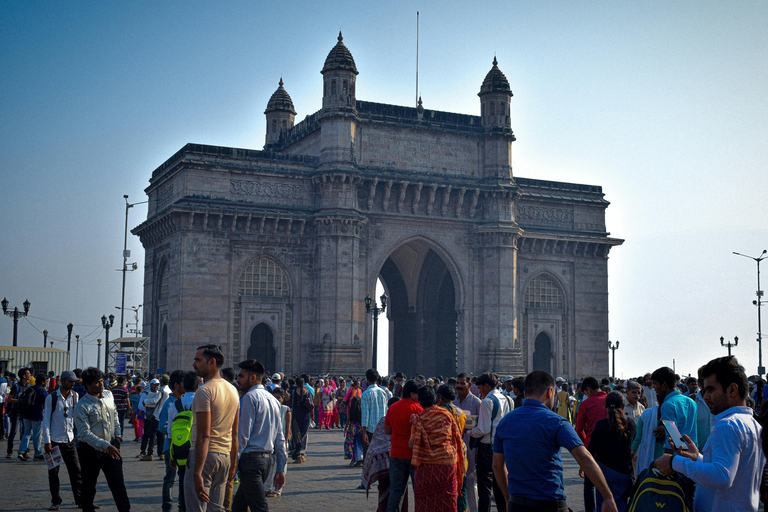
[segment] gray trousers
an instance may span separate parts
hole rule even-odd
[[[227,479],[230,467],[230,455],[209,452],[204,463],[202,474],[204,488],[210,499],[209,503],[204,503],[200,501],[196,491],[194,481],[195,451],[190,451],[184,479],[184,485],[185,503],[187,512],[224,512],[223,504]]]

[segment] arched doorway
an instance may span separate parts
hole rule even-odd
[[[266,323],[259,323],[253,328],[250,338],[250,344],[247,353],[247,359],[255,359],[261,362],[269,374],[275,373],[276,357],[276,353],[273,341],[274,337],[272,329]]]
[[[552,344],[550,336],[545,332],[540,332],[535,339],[533,359],[533,371],[542,370],[551,374],[552,372],[551,364],[552,358]]]
[[[457,295],[454,280],[444,260],[425,241],[415,240],[403,244],[391,254],[382,267],[379,276],[385,284],[389,298],[389,309],[386,315],[390,322],[390,349],[389,372],[401,371],[410,377],[420,373],[429,377],[440,375],[446,378],[457,373],[458,338],[457,333]]]

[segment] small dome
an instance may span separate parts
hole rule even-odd
[[[512,94],[509,82],[503,72],[498,67],[498,63],[496,57],[494,57],[492,69],[488,73],[483,81],[479,95],[492,92],[506,92],[511,96]]]
[[[264,114],[276,111],[285,111],[295,115],[296,113],[291,98],[283,86],[284,84],[281,76],[278,89],[272,94]]]
[[[352,71],[357,75],[358,73],[354,60],[351,53],[343,43],[343,38],[340,30],[337,43],[329,53],[326,59],[321,73],[332,70],[339,70],[337,69]]]

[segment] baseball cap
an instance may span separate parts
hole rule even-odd
[[[150,381],[150,385],[153,384],[158,384],[159,386],[160,382],[158,379],[157,379],[153,379]]]
[[[514,377],[510,375],[509,375],[507,376],[506,376],[503,382],[511,381],[514,380]]]
[[[80,379],[79,379],[73,371],[68,370],[63,372],[62,372],[60,377],[62,380],[66,379],[73,382],[79,382]]]
[[[279,373],[276,373],[272,375],[271,379],[274,380],[281,380],[282,377],[281,376]]]

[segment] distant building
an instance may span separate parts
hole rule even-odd
[[[67,350],[48,348],[16,347],[8,346],[0,347],[0,367],[6,372],[10,372],[17,373],[20,368],[30,368],[33,377],[41,373],[48,374],[49,371],[53,371],[57,377],[61,372],[73,368],[68,368]]]
[[[340,34],[322,69],[323,108],[294,125],[295,107],[281,80],[265,111],[267,127],[264,151],[188,144],[151,174],[148,219],[133,230],[146,248],[144,332],[151,336],[151,368],[189,368],[195,347],[211,342],[223,345],[228,365],[250,357],[260,359],[270,371],[346,374],[361,373],[372,360],[372,321],[363,299],[374,294],[377,277],[381,277],[390,300],[386,316],[390,323],[390,369],[413,373],[455,375],[457,371],[492,371],[514,375],[541,368],[559,376],[608,375],[608,290],[607,259],[610,248],[624,241],[609,237],[605,224],[606,201],[601,187],[512,177],[511,88],[495,59],[480,88],[480,117],[418,108],[359,101],[355,95],[356,65]]]

